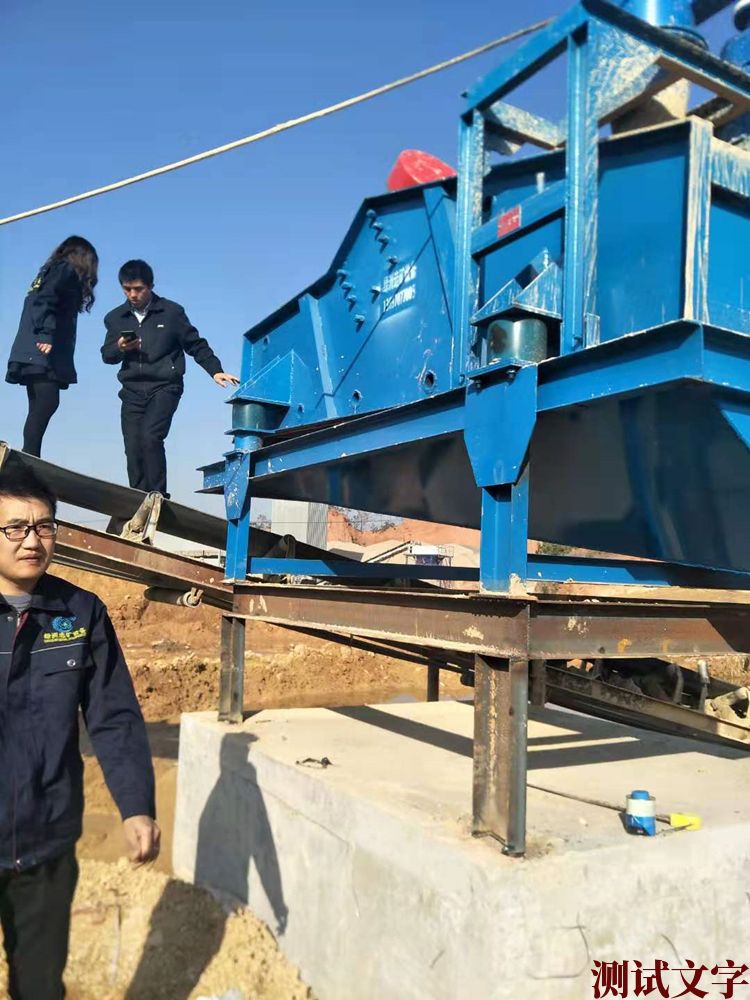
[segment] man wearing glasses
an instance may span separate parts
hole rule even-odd
[[[122,818],[130,857],[134,862],[152,861],[159,853],[159,830],[155,820],[153,772],[146,731],[127,667],[106,608],[94,594],[46,573],[54,553],[56,498],[36,476],[19,464],[10,464],[0,471],[0,917],[9,969],[10,1000],[60,1000],[64,995],[62,975],[66,964],[71,905],[78,873],[74,846],[81,833],[83,806],[82,762],[78,746],[79,711]]]

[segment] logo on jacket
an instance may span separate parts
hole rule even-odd
[[[74,616],[69,617],[59,616],[53,619],[51,623],[52,629],[56,632],[68,632],[72,630],[76,617]]]

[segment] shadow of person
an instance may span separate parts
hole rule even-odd
[[[219,776],[204,806],[198,826],[194,880],[196,886],[212,890],[227,904],[248,904],[256,887],[251,875],[254,868],[267,902],[253,899],[254,909],[274,921],[277,935],[285,933],[288,915],[275,845],[262,792],[258,786],[256,770],[250,759],[250,745],[258,738],[248,733],[229,733],[222,738]],[[204,971],[221,946],[226,909],[214,904],[207,906],[204,894],[181,882],[171,879],[152,913],[149,932],[141,959],[125,995],[125,1000],[186,1000],[199,982]],[[164,982],[167,969],[170,982]]]

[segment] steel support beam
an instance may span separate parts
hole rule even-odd
[[[520,855],[525,852],[528,697],[528,664],[525,660],[485,658],[477,655],[475,659],[473,786],[473,834],[494,836],[503,843],[505,854]]]
[[[453,650],[473,653],[478,649],[488,655],[524,657],[528,646],[528,609],[523,601],[501,600],[479,596],[452,595],[443,590],[405,591],[275,584],[246,584],[235,589],[233,614],[239,617],[261,620],[281,625],[290,624],[435,649]]]
[[[566,151],[567,200],[565,214],[563,305],[563,323],[561,333],[561,354],[566,355],[598,342],[598,336],[589,322],[595,311],[598,197],[598,131],[596,118],[591,107],[595,98],[591,89],[589,39],[588,26],[582,26],[568,38],[568,139]]]
[[[223,572],[220,567],[156,548],[90,529],[83,529],[73,524],[60,521],[55,548],[55,561],[61,564],[115,578],[129,580],[147,587],[162,587],[186,592],[194,588],[202,590],[204,603],[226,609],[231,608],[232,594],[223,581]]]
[[[232,616],[223,616],[221,627],[220,684],[218,720],[226,722],[241,723],[243,718],[245,637],[245,620]]]
[[[456,216],[455,271],[452,312],[454,335],[457,344],[453,358],[453,378],[457,379],[468,370],[478,365],[478,358],[472,354],[473,331],[470,326],[470,318],[476,310],[479,285],[479,267],[471,252],[472,237],[482,223],[482,196],[486,158],[484,139],[484,117],[476,111],[461,120],[459,135],[459,162]]]
[[[731,607],[689,606],[652,603],[592,604],[584,601],[578,604],[536,605],[530,621],[529,656],[535,659],[618,658],[655,656],[671,659],[684,656],[715,655],[747,652],[750,648],[750,608],[739,606]]]
[[[270,584],[247,584],[235,590],[233,612],[236,616],[420,646],[428,650],[454,651],[498,657],[553,660],[587,658],[669,657],[750,652],[750,606],[721,604],[721,591],[714,605],[708,591],[703,591],[704,603],[692,604],[623,599],[615,586],[608,601],[599,586],[595,604],[584,596],[555,598],[549,592],[538,600],[529,596],[497,597],[480,594],[451,594],[444,591],[408,591]]]
[[[547,670],[546,661],[537,659],[530,662],[531,678],[531,703],[536,706],[541,707],[545,706],[547,699]]]
[[[426,699],[429,703],[439,701],[440,664],[435,662],[429,662],[427,668],[427,682]]]

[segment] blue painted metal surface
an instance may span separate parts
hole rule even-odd
[[[750,283],[742,253],[750,235],[750,165],[746,154],[715,136],[709,120],[687,119],[607,137],[602,130],[683,77],[720,95],[722,122],[738,118],[750,99],[750,76],[694,44],[697,25],[727,4],[722,0],[630,0],[583,0],[470,88],[460,124],[458,177],[365,200],[324,277],[244,335],[241,385],[233,397],[233,450],[203,474],[206,491],[225,491],[230,528],[227,574],[237,580],[252,572],[339,575],[336,561],[291,569],[289,561],[247,559],[251,497],[303,499],[481,528],[480,577],[484,589],[505,593],[529,579],[590,579],[594,581],[673,583],[687,566],[745,574],[750,565]],[[558,57],[567,63],[567,109],[561,122],[547,120],[505,100],[528,78]],[[544,563],[526,553],[529,538],[666,561],[661,568],[597,561]],[[499,328],[521,332],[513,350],[498,347]],[[529,143],[541,151],[531,156],[513,156]]]
[[[696,29],[696,19],[692,3],[688,0],[621,0],[619,6],[650,24],[670,30],[679,34],[683,34],[687,39],[703,46],[707,43]]]

